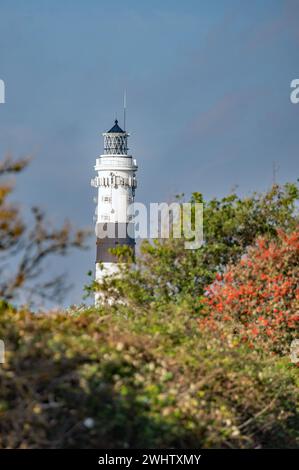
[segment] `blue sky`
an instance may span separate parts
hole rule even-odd
[[[290,103],[290,81],[299,77],[299,3],[295,0],[187,0],[115,1],[97,0],[0,0],[0,78],[6,83],[6,104],[0,106],[0,156],[10,153],[16,156],[33,155],[32,165],[18,178],[16,196],[24,206],[40,204],[56,223],[68,218],[79,226],[92,226],[95,191],[89,186],[95,160],[102,150],[102,132],[112,126],[116,113],[122,121],[122,94],[126,87],[128,104],[127,127],[131,134],[130,147],[139,164],[137,200],[143,202],[169,200],[175,193],[201,191],[207,197],[222,196],[237,185],[241,194],[267,189],[272,181],[274,160],[278,169],[278,182],[293,181],[298,177],[298,140],[299,106]],[[94,267],[94,248],[91,240],[91,249],[50,265],[49,271],[66,270],[75,286],[65,303],[80,302],[87,271]]]

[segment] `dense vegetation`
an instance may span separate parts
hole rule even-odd
[[[275,185],[269,192],[240,199],[235,193],[220,200],[205,201],[205,243],[199,250],[185,250],[183,240],[173,239],[143,242],[134,266],[130,251],[123,248],[115,251],[126,260],[121,277],[107,278],[101,286],[93,282],[87,287],[88,294],[100,288],[103,298],[115,299],[114,303],[100,308],[72,307],[65,311],[32,314],[29,307],[14,307],[14,295],[3,296],[0,311],[0,338],[5,341],[5,363],[0,365],[0,447],[44,448],[172,447],[216,447],[227,448],[298,447],[298,367],[289,358],[290,341],[297,337],[298,325],[298,190],[296,185],[288,184],[282,187]],[[204,201],[199,192],[192,195],[192,202]],[[5,233],[5,224],[0,210],[0,226]]]
[[[35,316],[27,312],[2,311],[0,323],[1,336],[5,338],[7,353],[6,363],[1,367],[0,409],[1,447],[122,447],[261,447],[295,447],[298,422],[296,418],[296,403],[298,390],[296,386],[296,370],[287,357],[281,358],[260,354],[245,347],[231,348],[209,335],[199,332],[196,316],[185,306],[170,306],[165,308],[134,311],[123,307]]]

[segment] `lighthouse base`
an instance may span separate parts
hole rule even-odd
[[[106,278],[113,276],[115,276],[119,274],[122,263],[107,262],[103,263],[96,263],[96,267],[95,280],[100,283]],[[113,299],[109,299],[103,292],[99,291],[95,293],[95,306],[99,306],[105,304],[112,305]]]

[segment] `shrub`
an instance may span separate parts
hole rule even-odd
[[[231,349],[208,333],[204,335],[198,330],[196,317],[184,306],[169,306],[162,309],[131,310],[123,305],[95,311],[91,309],[70,313],[62,312],[34,315],[29,312],[5,310],[0,317],[0,337],[4,339],[6,348],[6,361],[0,369],[0,447],[5,448],[198,448],[220,447],[224,448],[297,447],[298,428],[296,375],[298,370],[286,360],[267,356],[250,350],[245,345]]]
[[[279,230],[278,240],[270,240],[266,238],[259,238],[256,243],[237,264],[229,266],[223,275],[218,274],[216,280],[207,290],[205,298],[201,299],[205,306],[199,322],[201,328],[209,327],[211,329],[227,333],[233,338],[249,341],[250,345],[259,344],[268,349],[285,353],[289,351],[290,343],[296,336],[296,326],[298,332],[299,308],[299,229],[289,234]]]

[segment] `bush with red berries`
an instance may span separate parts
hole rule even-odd
[[[269,240],[265,237],[258,238],[255,245],[248,249],[247,253],[238,263],[229,266],[223,274],[218,274],[214,283],[209,286],[203,299],[203,307],[199,323],[201,328],[208,328],[218,332],[233,343],[248,342],[251,347],[261,345],[277,352],[286,353],[298,330],[299,310],[299,229],[291,233],[279,232],[276,240]]]

